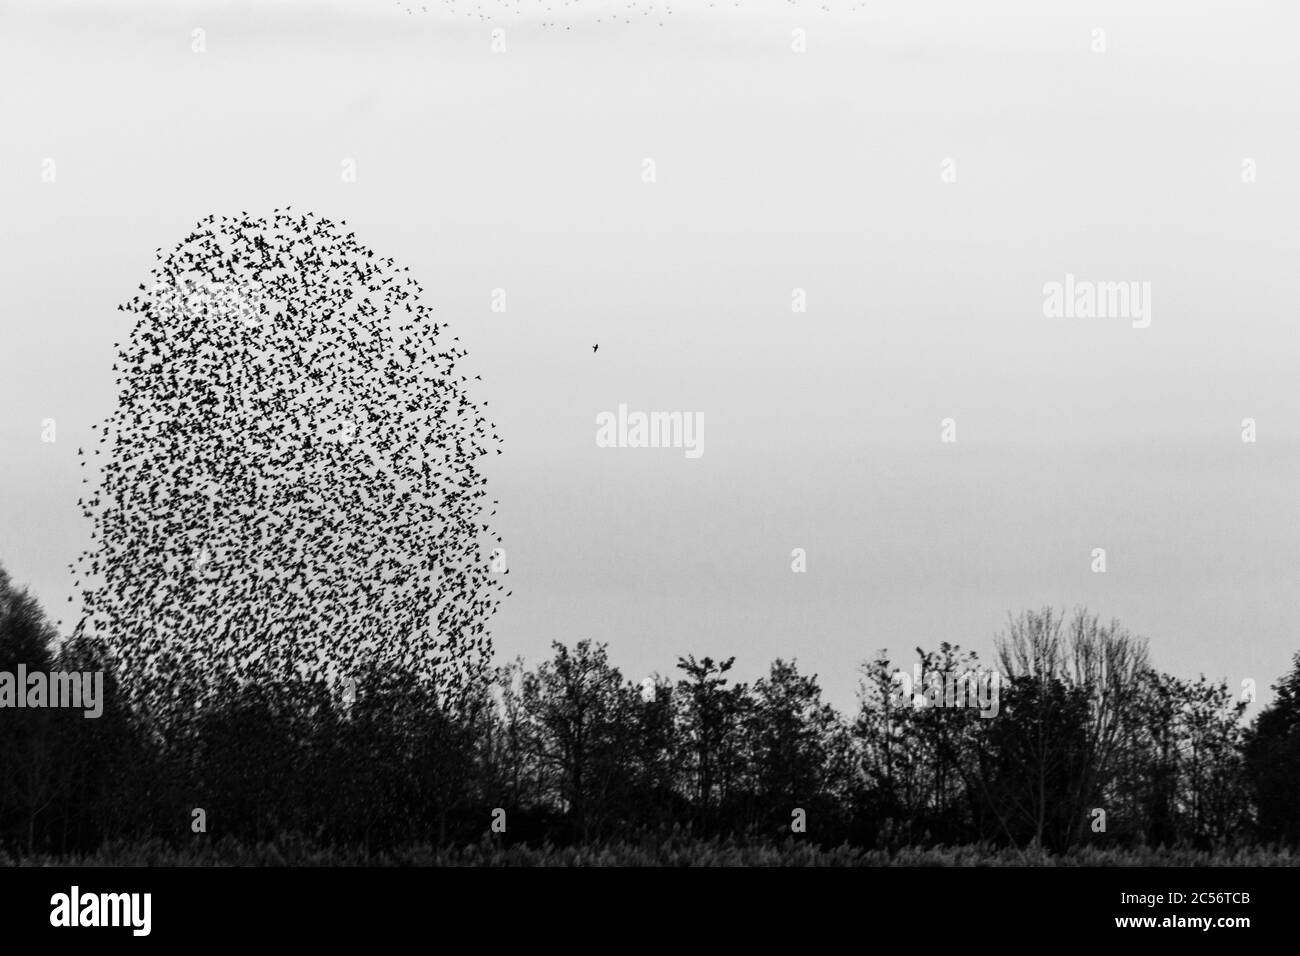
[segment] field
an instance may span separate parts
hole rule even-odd
[[[1250,848],[1214,853],[1189,849],[1087,849],[1060,855],[974,845],[904,849],[889,851],[844,846],[828,849],[790,841],[783,845],[690,840],[563,847],[500,846],[486,840],[479,844],[451,849],[422,845],[369,854],[360,848],[325,848],[298,841],[252,844],[216,840],[179,849],[157,842],[107,844],[92,854],[59,856],[43,854],[14,857],[0,852],[0,866],[260,866],[285,867],[390,866],[396,867],[463,866],[623,866],[646,867],[728,866],[927,867],[1007,867],[1030,866],[1066,867],[1189,866],[1300,866],[1300,854],[1286,849]]]

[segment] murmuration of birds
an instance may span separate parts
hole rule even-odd
[[[612,24],[651,20],[662,26],[672,11],[672,5],[664,0],[621,0],[614,2],[607,0],[533,0],[529,3],[518,0],[396,0],[397,7],[410,15],[435,13],[455,17],[463,17],[486,23],[500,23],[525,17],[536,18],[540,26],[571,28],[574,24],[563,20]],[[730,4],[739,5],[737,0],[729,0]]]
[[[673,21],[674,4],[668,0],[395,0],[396,8],[410,15],[439,15],[497,24],[532,21],[545,28],[562,28],[568,32],[575,26],[622,26],[653,23],[662,28]],[[812,10],[824,14],[840,11],[857,12],[870,8],[866,0],[837,0],[834,5],[828,0],[765,0],[699,0],[684,8],[689,12],[748,13],[759,7],[765,10]]]
[[[264,218],[210,215],[168,253],[159,248],[151,280],[119,309],[135,316],[128,342],[118,345],[114,370],[119,391],[116,411],[98,428],[97,481],[81,505],[93,524],[93,541],[74,566],[84,611],[76,632],[109,651],[127,700],[145,714],[192,707],[250,681],[322,681],[331,687],[393,673],[438,698],[472,693],[491,665],[490,618],[509,591],[490,558],[497,501],[488,498],[482,460],[500,449],[501,440],[457,367],[467,352],[423,302],[421,285],[403,268],[362,245],[345,224],[286,208]]]

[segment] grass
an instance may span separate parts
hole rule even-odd
[[[1281,848],[1246,848],[1218,852],[1159,848],[1115,849],[1086,848],[1059,855],[986,846],[908,847],[892,851],[843,846],[826,849],[788,839],[783,845],[682,839],[565,847],[501,846],[489,840],[453,849],[417,844],[390,851],[367,853],[361,848],[324,847],[293,839],[254,845],[224,840],[197,841],[186,847],[174,847],[159,841],[108,843],[92,853],[61,855],[38,854],[13,856],[0,851],[0,866],[85,866],[212,867],[463,866],[680,866],[979,867],[1034,866],[1093,867],[1161,866],[1300,866],[1300,853]]]

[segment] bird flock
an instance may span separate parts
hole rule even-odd
[[[664,0],[622,0],[616,3],[585,4],[580,0],[534,0],[530,4],[518,0],[396,0],[397,6],[409,14],[427,14],[435,12],[453,16],[466,17],[483,22],[498,22],[526,15],[541,15],[540,26],[551,27],[562,25],[559,19],[548,19],[552,17],[573,17],[588,13],[600,13],[591,19],[596,23],[619,23],[630,24],[637,20],[651,20],[663,26],[666,18],[672,14],[672,5]],[[573,24],[566,24],[565,29],[570,29]],[[711,5],[717,0],[707,0]],[[737,0],[729,0],[737,5]]]
[[[517,22],[522,17],[540,17],[539,24],[544,27],[563,27],[567,32],[575,25],[628,25],[651,22],[661,27],[673,22],[674,3],[669,0],[395,0],[397,7],[410,15],[427,15],[431,13],[468,18],[485,23]],[[680,8],[686,13],[708,11],[750,11],[754,0],[697,0]],[[855,12],[866,7],[866,0],[840,0],[839,6]],[[822,13],[833,12],[830,0],[816,0],[808,6]],[[803,10],[802,0],[784,0],[777,9]],[[770,9],[773,3],[762,5]]]
[[[243,682],[317,679],[346,685],[351,677],[399,672],[435,694],[466,692],[491,663],[488,622],[505,592],[504,573],[491,559],[493,500],[488,498],[480,460],[501,450],[499,435],[467,391],[470,380],[457,369],[467,352],[421,301],[422,289],[405,268],[361,245],[345,225],[285,207],[267,218],[208,216],[172,251],[157,250],[152,282],[118,308],[135,316],[129,340],[117,349],[118,406],[99,430],[93,461],[101,466],[93,491],[79,503],[94,523],[93,541],[74,566],[85,609],[77,630],[111,652],[122,688],[142,710],[192,706]]]

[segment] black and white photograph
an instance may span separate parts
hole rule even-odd
[[[633,937],[677,907],[721,933],[800,926],[803,948],[866,932],[872,942],[939,947],[1005,930],[979,914],[1013,908],[1017,925],[1064,941],[1251,948],[1288,935],[1300,856],[1300,305],[1300,7],[1287,0],[0,0],[0,899],[6,938],[53,946],[403,945],[444,913],[494,934],[543,926],[596,941],[595,918]]]

